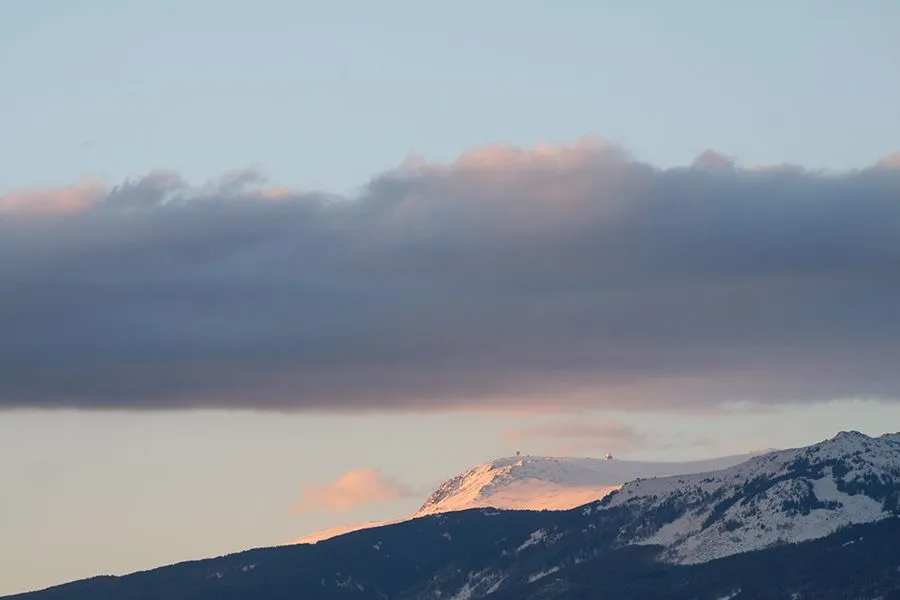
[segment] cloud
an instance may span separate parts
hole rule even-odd
[[[328,511],[345,512],[365,505],[396,500],[408,497],[412,494],[409,489],[385,475],[379,469],[355,469],[346,472],[333,481],[325,484],[309,486],[302,490],[300,503],[295,509],[296,513],[323,510]]]
[[[0,217],[5,214],[33,215],[64,214],[84,211],[98,202],[108,193],[103,183],[93,179],[85,179],[73,185],[57,188],[43,188],[19,190],[13,190],[0,197]]]
[[[638,434],[631,428],[616,422],[589,423],[573,421],[554,422],[525,427],[509,429],[503,435],[503,441],[511,443],[538,438],[583,438],[602,440],[613,440],[632,441],[639,438]]]
[[[895,170],[900,169],[900,152],[896,152],[884,158],[877,163],[878,168],[889,170],[887,169]]]
[[[745,168],[712,151],[688,167],[661,169],[635,159],[621,148],[589,139],[569,146],[522,149],[499,146],[473,151],[446,165],[415,159],[376,177],[355,197],[299,192],[268,184],[256,169],[236,171],[201,185],[191,185],[175,172],[157,171],[110,188],[90,187],[6,194],[0,198],[0,391],[0,407],[70,407],[116,409],[237,408],[292,411],[437,410],[468,408],[582,406],[650,410],[708,409],[729,401],[770,404],[852,396],[900,398],[900,170],[881,166],[841,173],[792,168]],[[23,197],[55,209],[22,214]]]
[[[618,452],[632,448],[643,441],[644,437],[629,427],[618,422],[597,422],[561,421],[510,429],[504,432],[502,439],[505,443],[516,444],[537,440],[548,439],[564,443],[561,447],[567,452],[582,451],[600,448],[614,452]]]

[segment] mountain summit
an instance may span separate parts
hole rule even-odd
[[[435,490],[416,513],[405,518],[344,525],[320,531],[295,539],[292,543],[314,543],[355,531],[388,525],[428,515],[479,508],[522,510],[567,510],[602,498],[628,481],[641,477],[659,477],[669,475],[711,471],[726,468],[745,461],[758,453],[753,453],[689,462],[649,462],[593,458],[518,456],[496,459],[476,466],[446,481]]]
[[[754,455],[745,454],[691,462],[650,462],[592,458],[571,458],[520,456],[497,459],[477,466],[446,481],[429,497],[416,514],[417,516],[476,508],[518,509],[527,510],[565,510],[600,499],[632,479],[720,470],[744,462]]]

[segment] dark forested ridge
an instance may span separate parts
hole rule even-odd
[[[323,599],[352,598],[360,599],[489,598],[498,600],[619,598],[624,599],[765,598],[777,599],[900,598],[900,518],[850,527],[822,539],[745,553],[697,565],[677,566],[656,560],[660,547],[612,545],[613,520],[597,523],[588,535],[566,535],[577,521],[592,517],[579,512],[494,512],[474,510],[359,532],[314,545],[259,549],[213,559],[184,563],[121,577],[100,577],[13,597],[19,600],[251,600]],[[556,531],[556,542],[526,544],[534,531]]]

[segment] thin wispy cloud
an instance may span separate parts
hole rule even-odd
[[[502,436],[503,442],[511,444],[527,444],[531,442],[545,443],[549,442],[564,452],[593,451],[600,449],[616,452],[632,449],[645,440],[644,436],[628,426],[615,421],[603,422],[557,421],[506,430]]]
[[[849,396],[900,399],[900,171],[891,160],[856,172],[826,173],[796,167],[746,168],[716,153],[706,153],[688,168],[658,169],[615,146],[589,139],[573,145],[527,150],[497,146],[470,152],[449,165],[413,160],[375,177],[356,198],[295,192],[267,183],[257,170],[236,171],[202,185],[190,185],[179,174],[160,170],[113,187],[11,192],[0,196],[0,406],[147,409],[230,407],[288,411],[431,410],[507,406],[582,406],[664,410],[696,409],[731,402],[783,403]]]
[[[615,421],[594,423],[575,421],[562,421],[509,429],[502,436],[503,442],[512,443],[533,439],[548,438],[593,439],[611,441],[633,442],[641,437],[632,428]]]
[[[324,484],[306,486],[302,491],[300,501],[292,512],[301,513],[313,511],[323,511],[344,512],[371,504],[391,501],[409,497],[412,493],[407,487],[387,476],[378,469],[354,469],[344,473],[332,481]]]

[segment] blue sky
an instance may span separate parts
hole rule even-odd
[[[122,2],[97,0],[85,3],[38,0],[10,7],[0,25],[0,71],[6,90],[0,128],[4,135],[0,189],[67,182],[88,172],[116,181],[162,167],[178,169],[192,179],[216,176],[224,170],[258,163],[281,184],[338,191],[353,189],[414,151],[434,160],[447,160],[474,146],[500,142],[529,146],[540,141],[566,142],[591,132],[620,143],[645,160],[659,165],[684,164],[709,147],[751,164],[788,162],[835,168],[864,166],[895,150],[900,134],[900,81],[894,76],[900,55],[896,34],[900,7],[890,0],[723,3],[704,0],[685,4],[657,1],[626,3],[571,1],[552,7],[541,1],[378,2],[199,1]]]
[[[464,155],[489,169],[493,155],[465,154],[488,144],[566,146],[590,134],[625,148],[641,162],[661,168],[690,164],[700,153],[712,149],[747,166],[795,163],[814,170],[863,169],[900,150],[900,4],[891,0],[760,2],[541,2],[536,0],[443,3],[384,0],[378,3],[209,0],[11,2],[0,21],[0,211],[5,199],[38,199],[35,190],[59,191],[89,176],[104,190],[157,169],[171,169],[195,185],[232,170],[255,167],[295,193],[319,191],[379,198],[363,187],[415,154],[445,165]],[[345,522],[391,518],[414,510],[434,485],[479,461],[516,450],[503,440],[503,433],[544,423],[611,423],[635,434],[633,444],[611,448],[605,439],[534,439],[526,452],[601,454],[611,449],[627,457],[681,459],[807,444],[852,427],[876,435],[898,427],[900,409],[890,393],[881,402],[851,399],[894,387],[886,365],[897,364],[895,287],[863,279],[864,288],[881,292],[865,299],[846,291],[835,304],[815,304],[804,327],[829,322],[822,344],[828,347],[807,362],[792,361],[790,337],[773,340],[760,333],[760,348],[784,359],[807,378],[782,389],[770,361],[757,364],[766,384],[758,389],[783,395],[825,390],[819,402],[763,402],[746,410],[718,412],[711,398],[630,405],[574,402],[551,384],[528,380],[545,396],[522,407],[507,397],[490,411],[464,403],[389,401],[363,413],[304,404],[291,412],[256,411],[254,391],[226,401],[164,399],[119,412],[90,401],[60,411],[39,410],[32,397],[10,405],[0,398],[0,593],[270,544]],[[65,350],[72,341],[32,334],[17,347],[18,334],[65,320],[52,298],[20,290],[29,268],[57,265],[68,276],[52,283],[90,279],[63,247],[0,212],[0,289],[29,309],[16,312],[0,302],[0,357]],[[378,468],[416,493],[393,501],[337,512],[290,513],[304,487],[332,480],[352,468]],[[860,184],[860,224],[835,253],[872,233],[871,254],[848,257],[848,263],[887,256],[877,268],[892,265],[897,240],[873,216],[885,207],[884,189]],[[512,234],[477,211],[471,221],[451,210],[449,231],[401,213],[421,231],[451,235],[459,222]],[[329,306],[309,329],[337,349],[355,322],[328,321]],[[121,340],[103,338],[83,352],[119,364],[102,352]],[[884,387],[854,388],[863,374],[886,373]],[[85,311],[70,331],[87,330],[107,318]],[[856,353],[871,360],[831,369],[833,356]],[[439,167],[422,171],[416,189],[427,195]],[[12,398],[13,370],[1,370],[0,395]],[[475,382],[498,383],[467,363],[459,368]],[[801,346],[817,339],[819,330],[793,329]],[[90,297],[115,322],[120,306]],[[176,229],[161,229],[158,237],[177,249]],[[699,341],[679,355],[693,369],[690,353],[706,351]],[[882,339],[861,313],[881,318]],[[120,231],[144,241],[143,224]],[[85,290],[64,287],[64,304]],[[561,340],[571,323],[546,331]],[[434,331],[448,331],[455,321],[433,322]],[[387,311],[386,324],[409,328]],[[664,397],[668,389],[655,383],[650,394]],[[791,186],[772,188],[790,201]],[[796,187],[819,184],[805,175]]]

